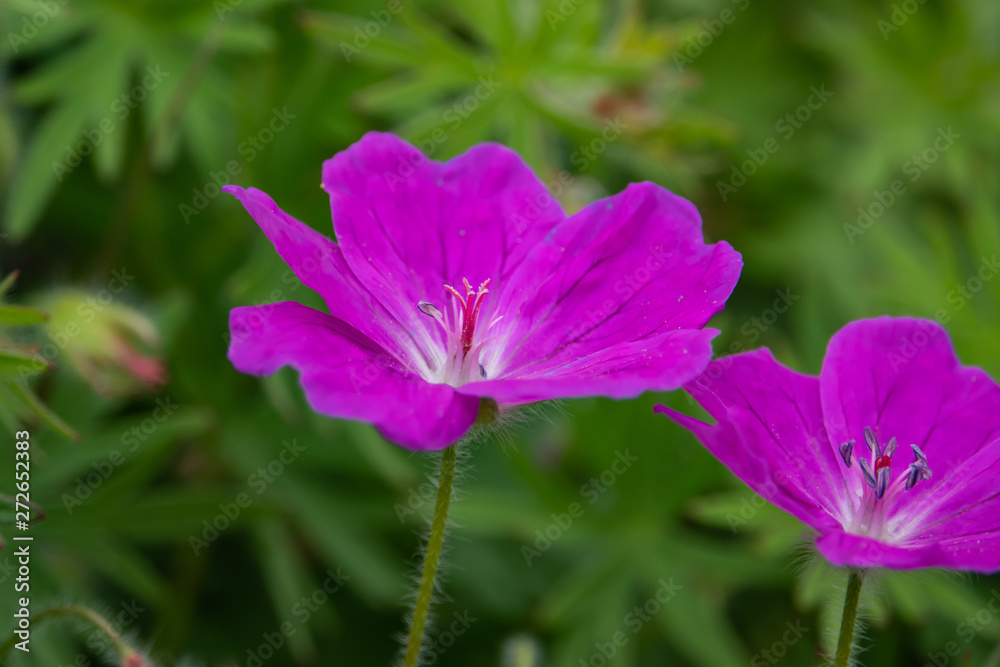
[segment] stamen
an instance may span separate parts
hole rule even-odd
[[[840,445],[839,450],[841,456],[847,468],[852,468],[852,457],[853,447],[855,443],[853,439]]]
[[[890,476],[890,468],[886,466],[879,469],[877,473],[877,482],[875,488],[876,498],[882,499],[888,487]]]
[[[443,316],[439,309],[430,302],[422,301],[418,303],[418,309],[424,314],[434,318],[434,319],[441,320]]]
[[[867,460],[863,458],[859,458],[859,464],[866,482],[871,488],[876,488],[876,478]]]
[[[881,452],[875,435],[870,427],[866,426],[863,431],[864,438],[871,452],[876,456],[880,456]]]
[[[892,457],[897,448],[897,441],[894,435],[889,441],[883,450],[881,455],[888,457]]]
[[[911,443],[911,449],[913,450],[915,461],[909,465],[905,489],[909,490],[920,481],[925,481],[931,478],[932,472],[927,463],[927,459],[923,452],[917,445]]]

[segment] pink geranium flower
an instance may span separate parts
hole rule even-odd
[[[633,397],[647,390],[673,390],[702,371],[711,357],[710,341],[718,332],[701,327],[723,307],[739,276],[742,259],[728,244],[705,245],[697,211],[691,203],[653,184],[644,182],[568,216],[516,152],[495,144],[482,144],[445,163],[432,162],[411,145],[390,134],[371,133],[324,164],[322,185],[329,194],[338,244],[286,214],[262,191],[227,185],[226,191],[238,197],[300,279],[325,299],[329,314],[289,302],[232,310],[230,358],[245,373],[268,374],[287,364],[297,369],[307,398],[319,413],[373,423],[389,439],[411,449],[438,449],[458,441],[475,422],[483,398],[502,406],[579,396]]]
[[[658,405],[657,409],[693,432],[713,454],[756,491],[818,532],[817,549],[837,566],[908,568],[939,567],[990,572],[1000,570],[1000,386],[981,369],[962,366],[944,329],[933,321],[883,317],[849,324],[831,339],[820,377],[799,374],[776,362],[767,348],[714,361],[703,375],[684,386],[718,423],[710,425]]]

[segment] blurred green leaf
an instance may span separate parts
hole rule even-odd
[[[39,309],[30,307],[5,304],[0,304],[0,325],[11,326],[20,326],[38,324],[45,322],[48,318],[47,314]],[[0,295],[2,295],[2,290],[0,290]]]
[[[33,354],[27,351],[21,351],[9,348],[0,348],[0,375],[15,376],[23,377],[33,375],[47,370],[49,366],[46,362],[40,360]]]

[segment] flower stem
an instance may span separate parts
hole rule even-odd
[[[121,658],[129,654],[133,651],[108,620],[90,608],[81,605],[71,604],[51,607],[31,617],[30,624],[34,625],[49,618],[64,616],[74,616],[87,621],[95,626],[109,638]],[[16,642],[18,636],[14,635],[0,646],[0,661],[4,658]]]
[[[444,450],[442,457],[439,483],[431,530],[426,553],[415,607],[408,635],[403,667],[417,667],[422,643],[432,600],[447,522],[447,516],[453,490],[457,453],[457,445],[453,445]]]
[[[849,575],[842,620],[835,660],[834,667],[847,667],[849,662],[862,585],[862,571],[851,569]]]

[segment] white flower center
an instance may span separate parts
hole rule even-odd
[[[891,543],[903,540],[906,535],[887,520],[888,510],[896,496],[903,491],[908,491],[920,481],[929,479],[932,473],[928,466],[926,457],[917,445],[911,444],[915,459],[895,480],[891,480],[891,469],[892,457],[897,447],[896,437],[891,438],[884,448],[878,442],[872,429],[866,426],[863,432],[865,441],[871,452],[871,461],[859,456],[859,465],[864,483],[856,497],[850,499],[852,514],[844,523],[844,529],[853,534],[865,536]],[[855,441],[851,440],[840,445],[839,450],[842,460],[848,468],[852,468],[852,454]]]
[[[445,288],[453,297],[450,312],[444,313],[432,303],[424,301],[418,303],[418,310],[438,322],[445,334],[445,346],[435,358],[428,381],[456,386],[488,378],[487,370],[479,359],[484,346],[493,339],[476,335],[479,315],[491,280],[486,280],[474,291],[467,279],[463,279],[464,295],[452,286],[445,284]],[[503,316],[498,316],[485,327],[485,332],[493,327]]]

